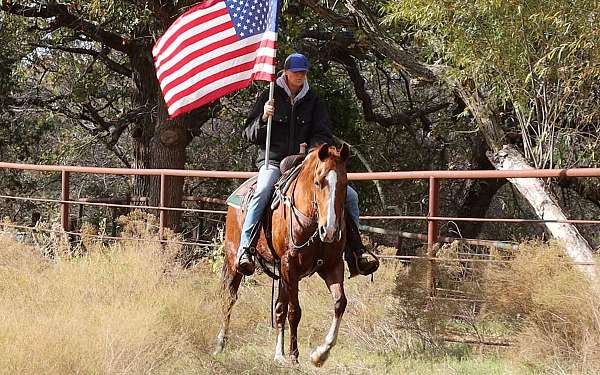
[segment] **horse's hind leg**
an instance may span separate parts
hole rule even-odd
[[[340,262],[333,272],[325,275],[319,274],[324,280],[334,300],[334,317],[328,333],[323,344],[317,347],[311,354],[310,358],[315,366],[320,367],[327,359],[332,348],[336,343],[342,316],[345,310],[347,302],[344,290],[343,283],[344,270],[342,261]]]
[[[221,290],[222,306],[222,322],[220,331],[217,336],[214,354],[222,352],[226,342],[229,328],[231,313],[233,307],[237,299],[237,292],[243,275],[237,273],[226,257],[222,271],[222,286]]]

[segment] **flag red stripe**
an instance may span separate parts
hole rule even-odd
[[[256,72],[252,78],[252,80],[258,80],[269,81],[269,82],[274,80],[275,76],[275,75],[271,73],[268,73],[261,71],[257,72]]]
[[[248,86],[254,80],[265,80],[272,81],[275,77],[275,52],[277,45],[277,33],[271,21],[278,7],[279,0],[254,0],[255,5],[261,9],[256,10],[256,23],[266,28],[265,32],[240,39],[246,33],[235,28],[233,17],[239,15],[240,28],[247,29],[256,26],[246,14],[253,16],[255,11],[250,9],[252,4],[240,3],[244,11],[235,15],[229,11],[233,4],[226,5],[225,0],[205,0],[179,17],[156,43],[152,52],[158,78],[171,119],[212,102],[225,95]]]
[[[248,79],[229,84],[211,92],[195,101],[188,104],[176,110],[170,117],[172,119],[184,113],[200,107],[204,105],[212,102],[218,99],[223,96],[235,91],[240,90],[249,86],[253,79]]]
[[[165,93],[181,83],[205,70],[223,62],[255,52],[261,45],[264,41],[260,41],[256,43],[224,54],[202,63],[198,65],[189,71],[170,82],[162,89]],[[195,58],[209,52],[204,50],[199,50],[177,63],[175,66],[159,76],[159,80],[164,80],[166,76],[176,72],[184,65],[188,63]],[[275,49],[275,42],[270,40],[267,46]],[[218,43],[220,48],[223,43],[222,41]],[[257,64],[262,61],[256,60]],[[257,58],[263,57],[262,55]]]
[[[195,43],[219,33],[234,28],[230,18],[228,21],[203,31],[188,38],[181,42],[179,46],[178,46],[166,56],[162,58],[163,52],[157,54],[154,59],[157,66],[157,68],[161,66],[177,56],[177,54],[187,47]],[[160,55],[162,60],[158,61]]]
[[[176,31],[166,39],[159,51],[153,48],[153,55],[157,56],[165,51],[176,39],[179,35],[193,27],[198,26],[215,18],[229,13],[227,7],[220,8],[211,13],[209,13],[186,23],[179,25],[179,24],[184,18],[192,13],[200,11],[209,8],[217,3],[221,2],[223,0],[212,0],[205,3],[203,3],[191,9],[178,18],[169,28],[170,31],[174,27]],[[163,38],[159,38],[154,46],[158,46],[161,42]]]
[[[176,63],[171,67],[162,72],[158,76],[159,80],[161,80],[177,71],[192,60],[196,58],[211,52],[217,49],[231,44],[239,41],[239,37],[237,35],[233,35],[233,36],[220,40],[205,47],[197,50],[183,57]]]
[[[225,69],[211,76],[205,78],[199,81],[193,85],[175,94],[167,103],[168,106],[170,106],[178,100],[191,95],[195,92],[199,90],[203,87],[209,84],[232,75],[252,70],[255,65],[255,61],[251,61],[246,63],[245,63]]]
[[[266,63],[274,65],[276,65],[275,61],[275,57],[267,55],[259,55],[255,60],[255,65]],[[276,48],[276,44],[273,48],[274,49]]]

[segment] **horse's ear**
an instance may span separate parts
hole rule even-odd
[[[329,145],[327,144],[322,144],[319,149],[318,151],[318,155],[319,159],[323,162],[328,158],[329,154]]]
[[[350,155],[350,151],[349,147],[347,143],[342,143],[342,145],[340,149],[340,156],[341,160],[345,162],[349,159]]]

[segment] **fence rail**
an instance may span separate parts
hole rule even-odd
[[[428,222],[427,238],[428,248],[431,249],[433,244],[438,241],[439,236],[437,232],[439,221],[501,222],[520,223],[547,223],[600,224],[600,220],[559,220],[504,218],[471,218],[447,217],[439,216],[439,179],[486,179],[509,178],[589,177],[600,177],[600,168],[573,168],[575,169],[517,170],[492,171],[488,170],[451,171],[414,171],[390,172],[348,173],[349,180],[388,180],[429,179],[428,216],[362,216],[363,220],[385,219],[422,220]],[[161,235],[164,228],[164,211],[178,211],[224,213],[224,211],[200,210],[188,208],[168,207],[164,204],[166,200],[165,178],[169,176],[232,179],[244,179],[254,176],[256,172],[214,171],[163,169],[142,169],[112,168],[25,164],[0,162],[0,168],[44,172],[61,172],[61,189],[60,200],[37,198],[28,198],[4,195],[0,197],[6,199],[18,199],[59,203],[61,210],[61,223],[64,230],[69,230],[69,205],[83,205],[128,208],[139,206],[97,202],[86,200],[73,201],[69,199],[70,179],[70,173],[124,175],[160,176],[160,200],[158,206],[144,206],[145,209],[155,209],[160,212],[159,229]]]
[[[439,236],[438,225],[440,221],[491,222],[522,223],[545,223],[600,224],[600,220],[562,220],[542,219],[445,217],[439,215],[440,180],[451,179],[487,179],[512,178],[600,177],[600,168],[574,168],[576,169],[516,170],[493,171],[489,170],[450,171],[414,171],[390,172],[348,173],[349,180],[402,180],[425,179],[429,180],[428,212],[427,216],[362,216],[363,220],[389,219],[398,220],[421,220],[427,222],[427,234],[415,236],[422,240],[426,236],[428,248],[427,257],[432,263],[436,257],[434,243],[449,239]],[[144,209],[154,209],[159,211],[159,239],[163,239],[164,217],[165,211],[180,211],[222,214],[226,211],[214,210],[206,210],[165,206],[166,196],[165,181],[167,176],[228,179],[244,179],[254,176],[256,172],[214,171],[161,169],[142,169],[110,168],[24,164],[0,162],[0,169],[61,173],[61,190],[60,199],[31,198],[3,195],[0,198],[48,202],[60,204],[61,224],[65,231],[70,230],[69,211],[71,205],[84,205],[123,208],[141,208],[140,206],[102,202],[96,202],[92,199],[70,200],[70,176],[74,173],[87,174],[160,176],[160,197],[158,206],[143,206]]]

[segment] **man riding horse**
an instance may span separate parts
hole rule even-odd
[[[249,203],[243,225],[235,265],[237,270],[244,275],[251,275],[254,271],[255,265],[252,254],[252,234],[259,223],[273,193],[275,183],[281,175],[279,164],[285,157],[299,153],[301,143],[305,143],[312,147],[321,144],[332,144],[332,138],[329,118],[324,106],[315,92],[311,90],[306,78],[309,68],[309,61],[303,54],[292,53],[285,61],[283,74],[277,79],[274,92],[274,99],[269,101],[268,89],[260,96],[247,120],[243,138],[260,146],[257,164],[259,169],[255,192]],[[348,230],[346,248],[344,255],[350,271],[350,277],[360,274],[365,275],[373,273],[379,266],[378,260],[364,249],[358,229],[359,219],[358,193],[348,185],[346,195],[345,210],[350,220],[346,220]],[[268,116],[272,116],[272,127],[269,160],[270,168],[265,167],[265,146]]]

